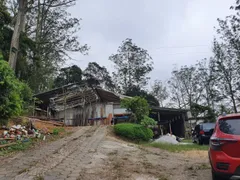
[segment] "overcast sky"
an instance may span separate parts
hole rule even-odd
[[[68,65],[76,64],[84,70],[88,63],[94,61],[106,67],[111,71],[113,70],[113,64],[107,59],[111,54],[116,53],[121,42],[127,38],[131,38],[135,44],[147,50],[152,57],[154,62],[154,70],[150,73],[151,80],[151,84],[156,78],[165,81],[171,76],[171,72],[175,64],[179,65],[177,66],[195,64],[197,60],[210,57],[211,55],[211,48],[212,42],[215,32],[213,27],[217,25],[217,18],[223,18],[232,13],[229,7],[234,4],[234,0],[77,0],[77,4],[69,11],[72,15],[83,19],[81,24],[82,29],[79,33],[80,40],[83,44],[87,43],[91,48],[87,57],[80,54],[72,54],[72,57],[78,61],[67,61]]]

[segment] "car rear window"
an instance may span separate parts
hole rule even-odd
[[[207,124],[203,124],[203,130],[210,130],[215,128],[215,124],[213,123],[205,123]]]
[[[219,127],[221,131],[227,134],[238,135],[240,135],[240,119],[230,119],[226,120],[219,120]]]

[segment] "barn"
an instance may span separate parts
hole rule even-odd
[[[42,101],[41,103],[36,105],[35,111],[35,115],[39,116],[38,112],[41,110],[41,115],[44,114],[47,118],[51,119],[55,119],[63,122],[67,125],[77,126],[96,125],[109,125],[113,123],[117,123],[124,122],[128,121],[130,114],[125,108],[121,108],[120,103],[120,99],[127,97],[127,96],[122,95],[112,92],[96,87],[92,88],[73,84],[73,85],[64,86],[60,88],[54,89],[50,91],[35,95],[34,97]],[[178,109],[157,107],[151,107],[150,117],[156,120],[158,125],[157,130],[158,128],[159,133],[161,128],[163,134],[172,133],[177,136],[184,137],[185,135],[185,123],[187,120],[187,110],[182,109]]]

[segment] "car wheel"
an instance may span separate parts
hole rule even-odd
[[[203,145],[203,141],[199,138],[198,140],[198,144],[201,145]]]

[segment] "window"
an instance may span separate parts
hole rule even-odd
[[[240,135],[240,119],[230,119],[226,120],[220,120],[219,123],[219,127],[221,131],[227,134]]]
[[[202,126],[204,131],[208,131],[215,128],[215,123],[204,123],[206,124],[202,124],[204,125]]]

